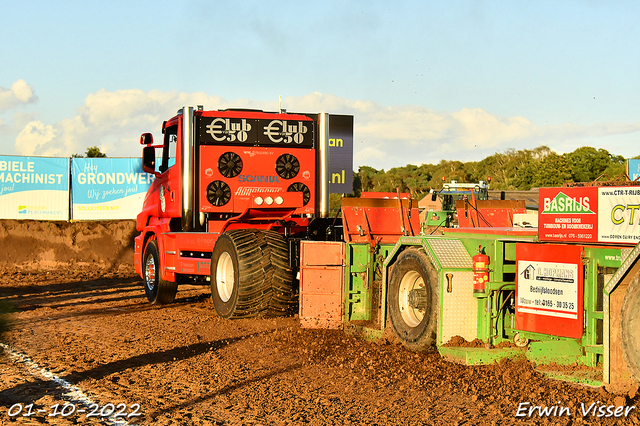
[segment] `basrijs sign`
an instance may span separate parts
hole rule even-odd
[[[597,238],[598,216],[598,188],[592,187],[582,188],[541,188],[539,192],[540,206],[539,210],[538,227],[540,241],[573,242],[595,242]]]
[[[639,243],[640,239],[640,187],[580,187],[578,188],[541,188],[539,193],[540,201],[539,228],[539,240],[544,241],[567,242],[586,242],[620,244],[626,245]]]
[[[572,197],[563,192],[559,192],[554,198],[542,198],[543,202],[543,207],[542,214],[596,214],[591,208],[590,210],[591,200],[589,195],[577,196]]]

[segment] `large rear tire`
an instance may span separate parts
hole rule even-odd
[[[409,248],[400,254],[391,271],[387,300],[387,307],[393,330],[405,347],[414,351],[424,351],[434,346],[437,336],[439,286],[437,274],[425,252],[420,248]]]
[[[211,279],[212,299],[216,313],[225,318],[237,318],[261,316],[281,316],[291,314],[295,303],[295,292],[293,284],[293,272],[289,265],[287,241],[276,231],[244,229],[228,231],[222,234],[217,241],[212,254],[211,269]]]
[[[212,254],[211,267],[211,281],[212,299],[215,310],[222,318],[239,318],[260,316],[267,309],[271,291],[266,282],[265,272],[263,268],[263,251],[256,238],[256,230],[239,230],[225,231],[217,240]]]
[[[289,249],[286,241],[280,233],[273,231],[260,231],[260,238],[264,240],[266,250],[263,258],[265,271],[270,271],[269,273],[271,292],[271,297],[269,301],[269,314],[273,316],[282,316],[292,314],[295,307],[296,297],[293,281],[293,272],[290,266],[289,259]]]
[[[620,329],[623,353],[628,366],[633,377],[640,382],[640,314],[640,273],[638,273],[631,282],[624,297],[621,313],[621,320]]]
[[[145,250],[143,266],[143,273],[145,294],[149,302],[152,304],[162,305],[170,303],[175,299],[178,284],[175,282],[166,281],[161,278],[161,268],[157,240],[153,239],[148,242]]]

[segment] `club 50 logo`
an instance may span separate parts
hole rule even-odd
[[[291,144],[289,143],[302,144],[304,141],[304,136],[308,129],[304,122],[299,121],[295,122],[290,122],[286,120],[272,120],[268,125],[264,127],[264,135],[268,137],[273,143],[278,143]]]

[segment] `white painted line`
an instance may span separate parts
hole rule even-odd
[[[45,368],[41,367],[25,354],[18,351],[9,345],[0,342],[0,347],[11,357],[24,364],[32,375],[54,383],[63,388],[66,392],[62,394],[62,399],[77,405],[83,406],[86,412],[91,412],[90,406],[100,406],[91,399],[78,387],[59,377]],[[95,417],[96,420],[100,420],[110,425],[119,426],[127,426],[131,425],[126,421],[112,416],[110,417]]]

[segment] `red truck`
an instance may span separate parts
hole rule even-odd
[[[329,171],[327,163],[329,148],[345,137],[353,137],[353,117],[344,115],[275,113],[252,110],[223,110],[205,111],[200,107],[184,107],[172,118],[162,124],[163,141],[155,146],[151,133],[142,134],[140,141],[143,147],[143,170],[156,176],[146,195],[141,213],[137,217],[137,230],[141,233],[135,239],[135,269],[144,280],[146,296],[153,305],[173,302],[179,283],[210,283],[214,307],[219,315],[229,318],[288,314],[294,306],[295,290],[294,286],[299,260],[300,240],[341,239],[340,222],[329,218]]]

